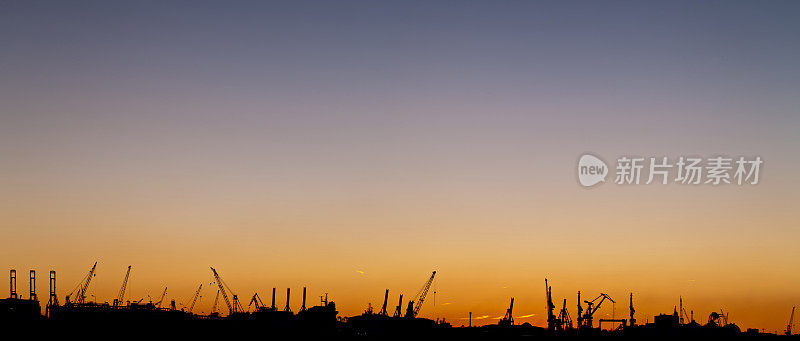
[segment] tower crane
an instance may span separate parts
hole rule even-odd
[[[409,301],[408,306],[405,317],[408,318],[413,318],[417,317],[420,310],[428,293],[434,279],[436,272],[437,271],[433,271],[429,279],[425,283],[418,293]]]
[[[86,294],[91,281],[95,274],[97,262],[95,262],[87,275],[78,285],[75,289],[73,289],[71,293],[66,296],[66,304],[70,304],[70,298],[72,295],[77,293],[76,298],[76,303],[81,304],[85,303]]]
[[[115,307],[121,304],[122,304],[124,297],[125,292],[131,270],[131,266],[129,265],[126,272],[123,282],[117,297],[114,301],[114,305]]]
[[[199,296],[200,292],[202,288],[202,282],[196,291],[192,299],[187,312],[191,314],[197,300]]]
[[[217,284],[225,302],[229,312],[229,315],[244,311],[239,302],[238,297],[230,288],[221,278],[215,269],[211,267],[212,272],[215,278]],[[229,290],[233,297],[233,302],[231,303],[226,292],[226,287],[228,292]]]
[[[792,307],[792,310],[788,324],[785,331],[785,335],[792,335],[793,320],[795,311],[795,307]]]

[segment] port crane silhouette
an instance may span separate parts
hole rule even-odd
[[[129,265],[125,274],[123,282],[117,297],[112,304],[116,307],[122,304],[124,297],[131,270],[131,266]]]
[[[552,331],[560,328],[561,323],[555,316],[553,312],[555,308],[555,306],[552,300],[552,288],[548,284],[548,280],[549,279],[545,278],[546,302],[547,318],[548,330]]]
[[[86,294],[92,279],[95,275],[96,268],[97,262],[95,262],[87,275],[78,285],[70,294],[66,295],[66,304],[71,304],[70,298],[72,295],[77,293],[76,298],[76,303],[81,304],[85,304]]]
[[[219,292],[220,294],[219,288],[217,292],[215,295],[214,301],[212,306],[211,313],[212,315],[216,314],[218,315],[217,309],[219,300]]]
[[[387,308],[388,301],[389,289],[386,289],[385,294],[385,295],[382,307],[379,313],[379,315],[387,316],[388,315]]]
[[[566,297],[563,301],[562,309],[561,310],[558,319],[559,322],[560,320],[561,331],[571,329],[573,328],[573,323],[570,314],[568,313],[567,306],[567,301]]]
[[[255,304],[256,311],[259,311],[266,308],[266,307],[262,301],[257,293],[254,293],[253,297],[252,297],[248,307],[249,308]]]
[[[200,292],[202,288],[202,282],[200,285],[193,296],[193,297],[190,304],[188,308],[188,313],[192,313],[192,311],[199,296]]]
[[[615,304],[615,302],[607,293],[602,293],[594,299],[590,301],[586,300],[584,302],[588,305],[586,310],[581,318],[579,325],[586,328],[592,328],[593,317],[595,312],[597,311],[605,300],[608,300]]]
[[[498,325],[503,326],[512,326],[514,325],[513,314],[513,310],[514,298],[512,297],[510,301],[510,304],[504,316],[498,323]]]
[[[572,329],[573,324],[572,323],[571,317],[568,312],[566,306],[566,299],[564,299],[562,307],[557,317],[554,313],[555,305],[552,299],[552,287],[548,283],[548,279],[545,277],[546,301],[546,308],[548,315],[547,319],[548,327],[547,327],[549,331],[563,331],[568,329]]]
[[[433,281],[437,271],[433,271],[429,279],[425,283],[418,293],[409,301],[405,317],[408,318],[413,318],[417,317],[420,310],[428,293]]]
[[[399,296],[399,301],[397,306],[393,315],[393,317],[401,317],[402,315],[401,311],[402,309],[403,296],[401,293]]]
[[[215,269],[211,267],[212,272],[214,276],[216,282],[219,288],[219,291],[222,295],[228,309],[229,315],[242,312],[244,311],[238,299],[238,296],[230,288],[221,278]],[[233,299],[233,304],[228,297],[226,291],[230,291],[232,295]]]
[[[160,306],[164,299],[167,292],[167,287],[165,287],[158,301],[154,303],[153,303],[155,307],[160,307]]]

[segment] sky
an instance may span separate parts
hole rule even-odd
[[[255,291],[267,301],[272,287],[293,289],[293,309],[299,308],[299,292],[307,285],[311,304],[326,292],[344,317],[359,314],[371,303],[378,308],[388,287],[391,307],[399,294],[414,295],[434,269],[438,279],[420,315],[462,325],[471,311],[478,324],[495,323],[514,296],[517,323],[545,324],[544,277],[549,278],[557,303],[566,298],[573,317],[577,290],[590,299],[605,291],[621,305],[601,307],[598,316],[627,316],[627,296],[633,292],[639,322],[673,310],[680,296],[702,324],[711,312],[723,309],[738,326],[783,330],[792,306],[800,304],[798,183],[796,178],[800,97],[800,6],[796,2],[684,1],[663,2],[457,1],[216,2],[212,1],[1,1],[0,6],[0,250],[0,266],[18,269],[20,291],[27,297],[27,269],[39,271],[39,297],[47,296],[47,271],[56,269],[61,300],[97,260],[99,269],[91,287],[92,300],[112,301],[128,265],[133,266],[128,293],[130,299],[155,297],[168,286],[167,298],[186,305],[200,282],[205,284],[198,310],[208,313],[213,300],[210,266],[214,266],[246,304]],[[576,182],[576,161],[586,152],[612,162],[619,156],[760,156],[764,162],[757,186],[616,185],[610,182],[588,190]]]

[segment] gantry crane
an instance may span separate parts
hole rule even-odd
[[[76,303],[80,304],[84,304],[89,285],[92,279],[95,275],[96,268],[97,262],[95,262],[87,275],[78,285],[72,292],[66,296],[66,303],[67,305],[71,304],[70,298],[73,294],[77,293],[76,298]]]
[[[417,317],[419,312],[433,282],[436,272],[437,271],[433,271],[429,279],[425,283],[418,293],[414,297],[413,299],[409,301],[408,306],[405,317],[408,318],[413,318]]]
[[[513,310],[514,298],[512,297],[510,301],[510,304],[504,316],[498,323],[498,325],[503,326],[512,326],[514,325],[513,314]]]
[[[584,301],[587,305],[586,311],[582,317],[581,327],[586,328],[592,328],[593,316],[595,312],[599,309],[601,305],[605,300],[608,300],[615,304],[615,302],[610,296],[602,292],[600,295],[591,301]]]
[[[193,297],[190,304],[188,308],[188,313],[190,313],[191,314],[197,300],[201,291],[202,287],[202,282],[200,285],[193,296]]]
[[[124,297],[131,270],[131,266],[129,265],[125,274],[123,282],[117,297],[114,301],[114,306],[116,307],[122,304]]]
[[[792,311],[790,317],[790,318],[785,331],[785,335],[792,335],[793,320],[795,311],[795,307],[792,307]]]
[[[238,297],[230,288],[221,278],[215,269],[212,266],[211,268],[213,275],[225,302],[229,312],[229,315],[244,311],[239,302]],[[233,302],[230,301],[226,292],[226,287],[228,292],[229,290],[233,297]]]

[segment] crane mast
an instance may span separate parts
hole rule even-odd
[[[88,275],[86,280],[81,288],[79,292],[79,303],[83,303],[85,302],[86,294],[87,292],[92,279],[94,277],[96,269],[96,265],[97,263],[95,262]]]
[[[785,334],[788,335],[792,335],[792,331],[793,321],[795,311],[795,307],[792,307],[792,310],[788,324],[786,328]]]
[[[228,297],[223,283],[222,280],[215,269],[211,267],[212,272],[215,278],[215,281],[219,288],[218,294],[219,293],[221,293],[224,300],[228,309],[230,314],[234,312],[233,306],[232,306]]]
[[[199,287],[195,293],[191,301],[190,305],[187,312],[191,314],[197,300],[199,296],[200,292],[202,288],[202,282]]]
[[[219,294],[220,292],[218,288],[217,294],[216,292],[215,298],[213,303],[211,312],[212,314],[217,312],[217,308],[219,300]]]
[[[167,288],[166,286],[162,293],[158,301],[154,303],[155,308],[156,307],[160,307],[160,305],[163,301],[167,292]]]
[[[125,292],[131,270],[131,266],[129,265],[126,272],[123,282],[117,297],[115,301],[114,302],[114,306],[118,306],[118,305],[122,304],[124,297]]]

